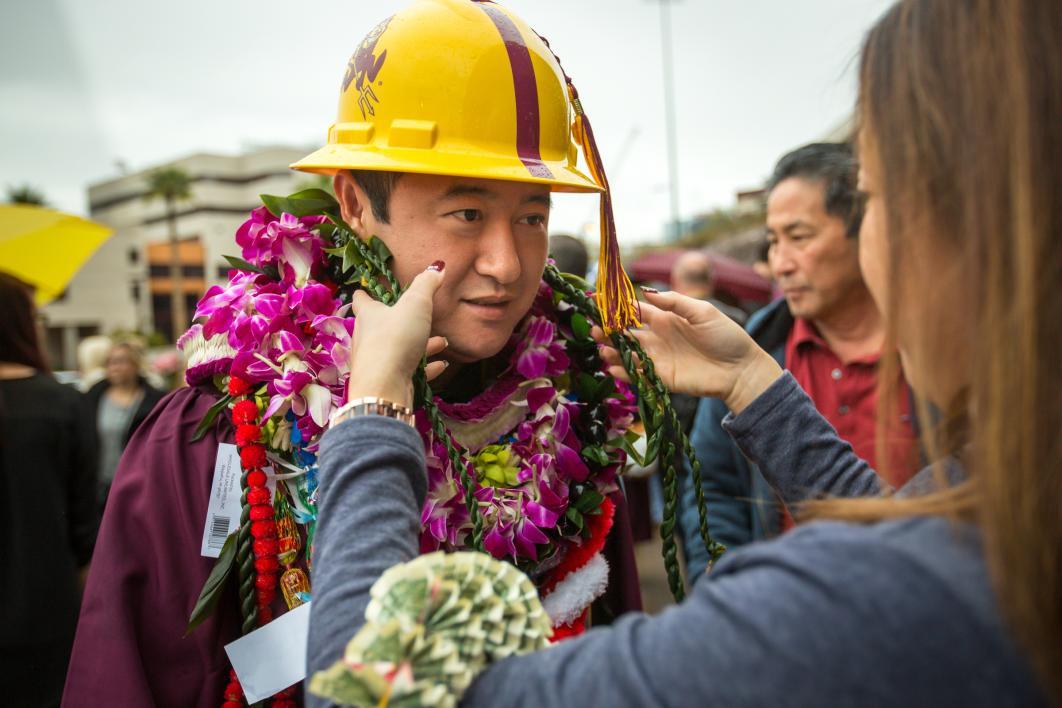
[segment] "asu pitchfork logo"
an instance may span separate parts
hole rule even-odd
[[[348,63],[342,86],[344,91],[348,90],[352,82],[359,93],[358,105],[364,119],[375,115],[375,107],[380,101],[374,90],[374,85],[387,56],[386,48],[377,57],[375,53],[377,44],[392,18],[388,18],[376,26],[362,41]]]

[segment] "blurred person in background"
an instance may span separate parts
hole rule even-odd
[[[77,358],[79,379],[78,385],[79,391],[86,392],[106,377],[106,360],[113,344],[111,337],[103,335],[93,335],[82,339],[77,346]]]
[[[784,298],[784,293],[778,284],[770,267],[769,259],[770,243],[765,234],[763,241],[758,248],[756,255],[756,259],[752,265],[753,270],[764,279],[770,282],[771,288],[771,300],[774,301]]]
[[[578,238],[565,234],[556,234],[549,237],[549,252],[559,270],[564,273],[569,273],[584,279],[587,275],[589,264],[589,256],[585,244]]]
[[[97,436],[98,448],[98,500],[102,511],[122,453],[132,435],[165,394],[148,383],[142,372],[143,358],[139,345],[131,341],[118,341],[110,347],[105,360],[105,378],[94,385],[86,394],[86,405]]]
[[[904,386],[892,419],[886,421],[888,461],[878,459],[874,436],[878,415],[877,385],[885,338],[883,318],[870,295],[860,269],[858,235],[863,213],[856,187],[857,164],[850,144],[813,142],[781,157],[768,183],[766,225],[771,269],[785,297],[754,314],[746,328],[755,341],[791,372],[819,410],[862,459],[888,475],[887,482],[899,488],[918,467],[916,436],[911,417],[908,392]],[[747,460],[720,425],[728,410],[718,399],[704,399],[699,405],[690,439],[700,461],[711,532],[718,541],[731,548],[778,534],[794,526],[792,517],[755,465]],[[681,525],[691,581],[703,573],[709,559],[699,539],[694,487],[683,489]]]
[[[691,250],[684,253],[675,261],[670,274],[671,289],[686,296],[709,302],[726,315],[743,325],[747,318],[746,313],[740,309],[726,304],[714,297],[713,267],[710,255],[703,251]]]
[[[96,530],[96,464],[91,425],[86,421],[79,392],[56,381],[50,374],[39,340],[33,296],[28,284],[0,272],[0,411],[0,466],[3,476],[0,511],[3,521],[4,596],[0,611],[0,659],[5,675],[3,704],[11,706],[59,706],[78,613],[82,580],[92,553]]]

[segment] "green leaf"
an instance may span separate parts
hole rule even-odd
[[[582,514],[587,514],[598,508],[605,497],[595,490],[587,490],[575,501],[574,505]]]
[[[278,218],[284,213],[288,213],[298,217],[317,215],[323,214],[334,208],[335,204],[333,199],[307,198],[300,198],[294,195],[290,197],[284,197],[263,194],[259,196],[263,203],[272,214]]]
[[[647,443],[646,452],[644,456],[645,461],[643,466],[650,464],[657,458],[663,435],[661,430],[654,433],[648,436]]]
[[[213,614],[223,593],[226,581],[235,565],[236,549],[238,532],[233,532],[227,538],[194,606],[185,633],[185,637],[190,634],[205,620]]]
[[[353,239],[348,242],[343,250],[343,256],[342,269],[344,273],[357,266],[361,266],[365,265],[365,260],[358,248],[358,244]]]
[[[309,188],[294,193],[288,196],[288,199],[295,200],[312,200],[324,202],[330,204],[332,209],[339,209],[339,204],[335,197],[328,192],[318,188]]]
[[[224,255],[223,257],[233,268],[248,272],[261,273],[265,272],[262,269],[241,258],[234,256]]]
[[[608,455],[602,447],[594,445],[586,445],[581,451],[581,456],[587,461],[600,467],[604,467],[608,465],[610,461]]]
[[[584,292],[589,292],[595,290],[585,279],[574,274],[561,272],[561,275],[564,280],[578,289]]]
[[[233,398],[227,394],[223,396],[209,408],[203,419],[197,427],[190,442],[195,442],[203,438],[212,425],[218,414],[226,408]]]
[[[646,466],[646,459],[635,449],[634,445],[640,436],[635,431],[627,431],[623,437],[617,439],[611,440],[605,444],[611,447],[623,449],[627,454],[630,459],[640,466]]]
[[[599,401],[607,398],[616,391],[615,379],[611,375],[599,381],[596,393]]]
[[[591,326],[585,317],[582,314],[576,313],[572,316],[571,325],[575,337],[579,339],[586,339],[590,337]]]
[[[369,248],[375,253],[379,259],[385,263],[389,261],[392,257],[392,254],[384,242],[375,236],[372,236],[369,241]]]
[[[584,526],[584,519],[582,514],[572,506],[569,506],[565,513],[566,518],[570,520],[579,530],[582,530]]]

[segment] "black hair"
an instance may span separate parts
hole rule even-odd
[[[375,218],[382,223],[389,223],[389,202],[391,194],[400,175],[398,172],[351,169],[350,173],[353,179],[365,193],[369,201],[371,210]]]
[[[3,325],[0,329],[0,361],[28,366],[42,372],[48,373],[49,369],[44,353],[41,349],[36,322],[36,308],[34,303],[32,286],[7,273],[0,272],[0,321]]]
[[[768,194],[785,179],[799,178],[811,181],[818,181],[823,184],[825,209],[827,213],[844,221],[847,237],[858,236],[863,214],[862,202],[856,188],[857,164],[851,144],[823,142],[805,145],[786,154],[778,162],[767,184]]]
[[[589,258],[587,248],[581,240],[566,234],[556,234],[549,237],[549,251],[555,262],[557,267],[561,272],[574,274],[582,278],[586,278]]]

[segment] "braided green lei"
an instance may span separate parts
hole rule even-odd
[[[676,601],[683,600],[685,593],[678,562],[675,534],[678,500],[678,471],[675,464],[678,448],[689,458],[698,511],[700,536],[713,562],[726,550],[709,535],[699,462],[671,404],[670,394],[658,375],[652,361],[636,339],[623,331],[611,335],[638,399],[639,414],[645,427],[648,445],[643,457],[627,449],[638,463],[649,464],[661,455],[664,507],[661,529],[662,551],[669,588]],[[393,306],[403,291],[389,265],[391,255],[380,239],[359,239],[341,218],[338,204],[332,195],[320,190],[307,190],[285,197],[262,195],[265,206],[274,214],[287,213],[297,217],[322,216],[327,220],[315,228],[334,245],[328,249],[331,280],[341,286],[339,298],[348,298],[355,288],[363,289],[380,302]],[[472,528],[469,543],[476,550],[483,551],[484,524],[475,495],[475,474],[453,442],[424,373],[424,359],[413,376],[415,406],[423,409],[436,438],[444,444],[450,463],[459,475]],[[241,523],[235,542],[235,559],[239,577],[239,594],[244,633],[257,626],[250,512],[245,479],[243,485]],[[601,316],[587,284],[579,278],[561,272],[547,263],[542,278],[555,294],[591,323],[601,324]],[[244,270],[258,270],[243,260],[230,258],[232,265]]]

